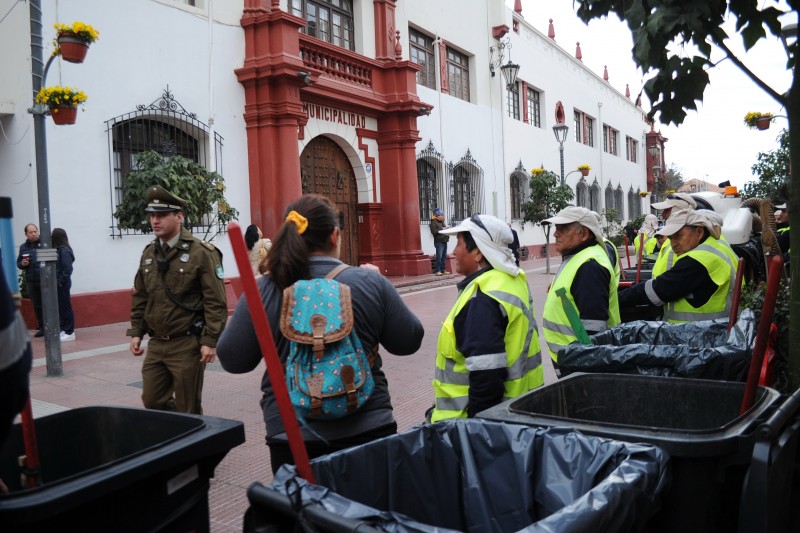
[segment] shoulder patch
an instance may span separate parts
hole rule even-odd
[[[205,247],[209,249],[210,250],[215,250],[216,248],[212,243],[204,241],[201,241]]]
[[[224,271],[222,265],[217,265],[215,271],[216,276],[220,279],[223,279],[224,275]]]

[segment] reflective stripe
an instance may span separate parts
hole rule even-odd
[[[541,365],[542,363],[541,351],[538,351],[528,357],[522,356],[517,359],[512,366],[508,368],[508,372],[507,381],[519,379],[523,378],[527,374]]]
[[[581,322],[587,331],[594,331],[598,332],[608,330],[608,322],[601,320],[594,320],[588,319],[586,320],[581,320]]]
[[[568,325],[563,325],[543,318],[543,327],[550,330],[566,335],[573,335],[573,329]]]
[[[468,396],[462,396],[458,397],[436,397],[436,409],[443,411],[466,411],[468,406]]]
[[[445,369],[435,368],[435,379],[445,384],[462,385],[469,385],[469,377],[468,373],[462,372],[458,372],[454,370],[455,365],[455,361],[451,359],[447,359],[445,364],[446,368]]]
[[[507,364],[507,356],[505,352],[501,352],[501,353],[478,355],[465,358],[465,365],[468,371],[490,370],[500,368],[505,368]]]
[[[565,348],[565,345],[562,345],[550,342],[547,342],[548,347],[553,354],[557,354],[559,350]],[[556,360],[556,358],[552,357],[553,360]]]
[[[669,318],[673,320],[679,320],[687,322],[690,321],[713,320],[729,317],[729,311],[711,312],[678,312],[671,310]]]
[[[663,305],[664,302],[660,299],[654,290],[653,287],[654,280],[650,279],[645,282],[645,292],[648,298],[653,305]]]

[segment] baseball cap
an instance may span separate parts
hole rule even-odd
[[[581,207],[571,206],[562,210],[553,217],[543,220],[542,223],[555,224],[568,224],[576,222],[590,230],[594,235],[598,243],[602,243],[604,238],[596,213],[588,209]]]
[[[434,212],[435,217],[436,216],[440,216],[444,214],[443,210],[440,208],[436,208]]]
[[[687,208],[673,211],[664,226],[655,233],[659,235],[671,236],[681,230],[684,226],[701,226],[709,230],[710,234],[716,238],[719,238],[721,232],[722,220],[721,216],[714,212],[706,210],[696,210]]]
[[[478,248],[486,259],[494,268],[516,277],[520,269],[516,266],[512,251],[507,247],[514,240],[509,225],[494,216],[481,214],[475,214],[464,220],[457,226],[440,230],[440,234],[455,234],[465,232],[470,233]]]
[[[684,193],[676,193],[668,195],[665,201],[651,204],[651,208],[658,210],[662,210],[672,208],[684,209],[690,207],[696,210],[697,205],[695,200],[688,194]]]

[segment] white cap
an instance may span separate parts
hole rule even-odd
[[[582,207],[571,206],[562,210],[553,217],[543,220],[542,223],[561,224],[568,224],[576,222],[590,230],[594,235],[598,243],[602,244],[604,239],[602,229],[599,224],[597,215],[595,212]]]
[[[776,209],[783,209],[783,210],[787,209],[787,204],[785,203],[778,205],[775,206]]]
[[[689,194],[683,193],[675,193],[670,195],[664,200],[666,201],[651,204],[651,208],[658,210],[662,210],[672,208],[684,209],[690,207],[696,209],[697,205],[694,199]]]
[[[669,236],[674,234],[681,230],[684,226],[701,226],[707,229],[713,237],[719,238],[721,233],[722,219],[716,212],[705,210],[683,209],[673,211],[666,223],[665,226],[658,230],[655,234]]]
[[[495,268],[516,277],[520,269],[516,266],[513,254],[508,246],[514,241],[509,225],[494,216],[481,214],[476,214],[471,217],[462,221],[458,226],[440,230],[440,234],[455,234],[465,232],[470,233],[478,248],[486,259]]]

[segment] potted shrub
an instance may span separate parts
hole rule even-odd
[[[92,26],[76,20],[72,25],[58,24],[53,25],[57,33],[54,42],[55,47],[52,55],[60,55],[66,61],[76,63],[82,63],[86,56],[90,44],[96,41],[99,37],[99,32]]]
[[[47,107],[55,124],[59,125],[74,124],[76,120],[77,112],[77,107],[82,104],[88,99],[84,92],[72,87],[53,86],[51,87],[42,88],[36,96],[36,103]]]
[[[584,177],[588,176],[589,172],[591,169],[590,165],[586,164],[582,164],[577,167],[577,168],[581,173]]]

